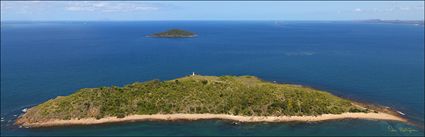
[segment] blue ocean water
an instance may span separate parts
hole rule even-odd
[[[1,22],[1,135],[376,135],[424,135],[424,26],[393,24],[379,24],[347,22],[226,21],[148,21],[144,22]],[[404,113],[406,117],[416,125],[397,122],[360,120],[346,120],[311,123],[261,123],[233,126],[227,121],[218,120],[167,122],[144,122],[83,126],[31,129],[24,129],[12,125],[13,121],[23,108],[26,108],[59,96],[68,95],[81,88],[117,85],[121,86],[136,81],[144,81],[154,79],[166,80],[184,76],[194,72],[204,75],[255,75],[265,80],[306,85],[328,91],[339,96],[365,102],[388,106]],[[181,39],[171,39],[149,38],[144,35],[166,30],[171,28],[178,28],[196,32],[199,36],[195,38]]]

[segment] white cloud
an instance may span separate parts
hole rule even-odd
[[[418,6],[397,6],[382,8],[356,8],[351,11],[354,12],[366,12],[370,13],[383,12],[423,12],[424,10],[423,4]]]
[[[153,5],[141,3],[139,2],[91,2],[85,1],[83,2],[70,2],[70,4],[64,8],[66,9],[64,10],[73,11],[90,11],[109,12],[125,12],[140,11],[144,11],[157,10],[160,8],[158,7]]]
[[[352,11],[358,12],[362,12],[363,10],[359,8],[357,8]]]
[[[404,11],[412,9],[409,7],[398,7],[398,9]]]
[[[11,12],[11,11],[17,14],[32,14],[37,11],[43,11],[43,10],[48,7],[41,7],[42,3],[39,2],[41,1],[1,1],[1,11],[4,12]]]

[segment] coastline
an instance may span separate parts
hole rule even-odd
[[[123,118],[111,117],[107,117],[99,119],[91,118],[78,119],[64,120],[52,120],[43,122],[29,123],[22,122],[16,121],[16,124],[21,125],[25,127],[49,127],[56,126],[79,125],[90,125],[110,123],[125,122],[137,121],[156,120],[172,121],[177,120],[196,120],[217,119],[251,123],[256,122],[314,122],[331,120],[348,119],[356,119],[379,120],[385,120],[394,121],[407,122],[407,120],[401,117],[381,112],[376,113],[353,113],[331,114],[325,114],[317,116],[241,116],[225,114],[164,114],[142,115],[130,115]]]

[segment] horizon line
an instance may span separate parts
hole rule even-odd
[[[128,22],[135,21],[133,22],[148,21],[370,21],[374,20],[389,21],[425,21],[424,19],[405,19],[407,20],[401,19],[351,19],[331,20],[294,20],[274,19],[240,19],[236,20],[228,19],[208,19],[188,20],[175,20],[171,19],[173,20],[0,20],[0,22],[101,22]]]

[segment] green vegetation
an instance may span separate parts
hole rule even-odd
[[[149,36],[152,37],[156,37],[173,38],[177,38],[194,37],[195,35],[195,34],[191,32],[183,30],[177,29],[172,29],[170,30],[169,30],[165,32],[156,33],[151,35],[147,35]]]
[[[75,93],[68,96],[55,98],[32,108],[19,119],[29,122],[34,122],[55,119],[87,118],[91,117],[99,119],[108,116],[115,116],[120,118],[133,114],[150,114],[199,113],[228,114],[252,116],[312,115],[329,114],[339,114],[345,112],[369,112],[364,108],[354,105],[348,100],[340,98],[329,93],[297,85],[271,83],[263,81],[253,76],[206,76],[194,75],[167,81],[154,80],[141,83],[138,82],[121,87],[112,86],[112,87],[89,88],[81,89]]]

